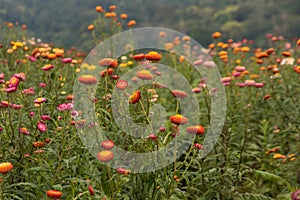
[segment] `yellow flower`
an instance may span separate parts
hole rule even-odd
[[[128,64],[126,63],[120,63],[119,66],[121,68],[126,68]]]

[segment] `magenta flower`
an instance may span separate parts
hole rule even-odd
[[[17,87],[8,87],[10,88],[6,88],[6,92],[9,93],[13,92],[17,90]]]
[[[54,68],[54,65],[50,64],[48,64],[44,66],[43,65],[42,70],[47,71],[48,71]]]
[[[292,194],[291,199],[294,200],[300,200],[300,190],[296,190],[298,191],[294,191]]]
[[[39,131],[44,132],[48,131],[47,130],[47,128],[46,124],[42,123],[44,122],[39,121],[37,127],[39,130]]]

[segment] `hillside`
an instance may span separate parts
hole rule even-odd
[[[88,22],[92,22],[97,16],[94,10],[95,5],[101,5],[106,9],[112,4],[117,5],[117,9],[121,12],[128,13],[130,19],[137,19],[137,27],[152,26],[159,26],[174,29],[182,32],[191,36],[204,45],[209,44],[211,33],[215,31],[221,31],[226,38],[242,39],[242,37],[253,39],[260,45],[264,45],[264,40],[265,34],[270,33],[281,35],[290,38],[296,37],[300,30],[299,22],[300,18],[299,12],[300,4],[300,0],[284,0],[286,1],[272,0],[265,1],[259,0],[248,1],[238,0],[225,0],[221,1],[215,0],[206,1],[190,0],[159,0],[154,2],[147,0],[113,1],[85,0],[87,1],[73,0],[63,1],[59,0],[46,1],[38,0],[20,0],[16,1],[2,0],[0,3],[0,19],[7,21],[19,21],[28,25],[28,29],[45,40],[48,41],[56,41],[57,45],[68,46],[76,46],[81,49],[88,50],[93,46],[88,42],[90,35],[87,29]]]

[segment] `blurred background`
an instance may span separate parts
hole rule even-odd
[[[28,31],[47,42],[55,41],[56,46],[70,47],[74,46],[83,51],[89,51],[94,45],[91,40],[91,34],[86,27],[98,17],[95,11],[95,6],[100,5],[107,11],[110,5],[117,5],[117,13],[128,13],[128,20],[133,19],[137,21],[136,27],[152,26],[170,28],[186,34],[198,41],[201,45],[206,46],[211,42],[211,34],[216,31],[220,31],[224,38],[231,38],[238,40],[245,38],[254,40],[256,45],[262,47],[265,45],[265,35],[269,33],[276,35],[283,35],[284,37],[292,40],[299,36],[300,30],[300,0],[212,0],[158,0],[154,1],[146,0],[83,0],[53,0],[49,1],[41,0],[0,0],[0,22],[8,21],[11,22],[19,21],[20,24],[26,24]]]

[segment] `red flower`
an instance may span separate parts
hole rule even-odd
[[[108,150],[103,150],[99,152],[98,151],[97,157],[99,161],[103,162],[107,162],[111,160],[114,156],[114,153],[112,151]]]
[[[91,196],[94,196],[95,193],[93,188],[90,184],[88,187],[88,190]]]
[[[203,126],[199,125],[194,125],[196,126],[191,126],[186,128],[186,131],[189,133],[195,134],[199,135],[204,134],[204,130],[205,130]]]
[[[139,90],[135,91],[134,91],[132,95],[130,95],[129,99],[129,103],[134,104],[138,102],[140,98],[141,97],[140,92]]]
[[[187,93],[181,90],[172,90],[172,93],[174,97],[181,98],[185,98],[187,95]]]
[[[57,199],[61,197],[62,196],[62,192],[61,192],[57,190],[48,190],[46,193],[48,197],[52,198],[53,199]]]
[[[178,125],[185,124],[188,122],[188,119],[185,117],[179,114],[177,114],[175,115],[170,117],[170,121],[174,124]]]
[[[196,144],[195,142],[194,147],[200,150],[204,147],[200,144],[198,143],[197,142]]]
[[[115,60],[111,58],[104,58],[100,60],[99,63],[100,66],[105,67],[117,68],[118,67],[118,63],[117,60]]]
[[[107,150],[109,150],[113,148],[114,146],[114,142],[110,140],[106,140],[102,142],[101,143],[101,147]]]
[[[143,80],[149,80],[153,79],[153,76],[150,71],[146,70],[141,70],[136,73],[137,77]]]
[[[44,132],[48,131],[47,130],[47,128],[46,124],[42,123],[44,122],[39,121],[37,127],[39,130],[39,131]]]
[[[95,76],[91,75],[82,75],[78,77],[78,81],[84,84],[90,84],[88,85],[97,84],[97,78]]]
[[[116,86],[119,90],[123,90],[127,88],[128,84],[129,83],[125,80],[118,80],[116,84]]]
[[[267,99],[271,98],[271,95],[269,94],[266,95],[265,96],[264,94],[263,99],[267,100]]]
[[[145,54],[137,54],[133,56],[133,59],[136,61],[140,61],[144,60],[145,56]]]
[[[101,77],[103,77],[107,75],[112,75],[114,71],[112,68],[107,68],[109,69],[106,69],[102,71],[99,73]]]
[[[12,164],[9,162],[2,162],[4,163],[0,163],[0,172],[1,174],[5,174],[13,169],[13,164]]]

